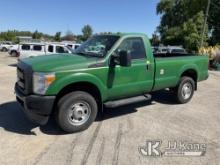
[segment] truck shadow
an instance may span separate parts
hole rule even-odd
[[[13,67],[17,67],[17,63],[13,63],[15,64],[10,64],[7,66]]]
[[[36,124],[31,123],[27,118],[21,109],[17,102],[13,101],[12,102],[4,103],[0,105],[0,128],[2,128],[7,131],[19,134],[28,135],[37,135],[34,129],[38,127],[39,127],[40,131],[46,134],[51,135],[60,135],[67,134],[61,130],[56,124],[53,118],[50,119],[47,125],[43,126],[40,126]],[[97,117],[96,122],[99,122],[110,119],[110,118],[114,118],[122,116],[128,114],[136,113],[138,108],[140,107],[153,105],[152,101],[153,101],[164,104],[175,104],[174,98],[170,96],[170,92],[164,91],[159,91],[161,92],[157,92],[153,93],[153,97],[151,101],[146,101],[128,105],[116,108],[104,108],[104,113],[103,113]]]
[[[154,101],[158,103],[170,105],[174,105],[177,104],[177,103],[174,93],[171,92],[167,90],[162,90],[154,92],[150,95],[152,95],[152,101]]]
[[[51,135],[60,135],[65,134],[61,129],[57,127],[52,117],[50,121],[49,121],[47,125],[43,126],[40,126],[36,124],[31,123],[27,118],[23,111],[21,110],[19,104],[16,102],[15,101],[6,103],[0,105],[0,128],[2,128],[7,131],[20,134],[29,135],[37,135],[35,131],[32,129],[39,127],[40,131],[46,134]]]

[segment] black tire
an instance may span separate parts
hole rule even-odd
[[[7,48],[3,47],[2,50],[4,52],[8,51],[7,50]]]
[[[81,91],[77,91],[64,95],[58,102],[57,107],[56,120],[59,126],[65,131],[69,133],[71,133],[85,130],[86,129],[90,126],[95,119],[97,115],[98,109],[97,103],[94,98],[94,97],[89,94],[89,93]],[[86,116],[87,120],[84,119],[84,123],[80,124],[77,124],[78,120],[83,120],[83,115]],[[87,115],[86,113],[87,110]]]
[[[184,76],[184,77],[181,78],[179,84],[176,89],[176,98],[178,103],[183,104],[184,104],[188,102],[192,99],[194,93],[195,87],[195,82],[192,78]]]
[[[18,53],[16,51],[12,51],[11,54],[12,57],[17,57]]]

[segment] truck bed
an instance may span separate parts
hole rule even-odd
[[[184,54],[186,55],[181,54],[183,55],[156,57],[155,60],[155,79],[154,90],[158,90],[169,87],[174,87],[178,84],[179,78],[184,71],[188,68],[193,68],[197,73],[197,81],[200,81],[205,80],[208,73],[208,62],[207,57],[203,56]]]
[[[171,57],[175,57],[190,56],[197,56],[195,54],[183,53],[155,53],[153,54],[155,58]]]

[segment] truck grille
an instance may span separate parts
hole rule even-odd
[[[17,81],[16,86],[17,86],[19,91],[26,95],[31,94],[32,92],[32,74],[33,74],[31,66],[26,64],[21,61],[19,61],[17,65]]]
[[[17,83],[19,87],[23,90],[25,90],[25,83],[24,72],[19,68],[17,68]]]

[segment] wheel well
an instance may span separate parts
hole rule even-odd
[[[195,90],[197,90],[197,81],[198,77],[197,72],[193,69],[188,69],[190,70],[186,70],[186,71],[182,73],[181,77],[185,76],[189,77],[193,79],[195,83]]]
[[[87,92],[92,95],[95,99],[98,105],[99,109],[102,108],[102,99],[101,94],[98,88],[94,84],[87,82],[77,82],[79,83],[75,83],[68,85],[61,90],[58,94],[56,98],[55,103],[56,104],[60,98],[69,93],[75,91],[82,91]]]

